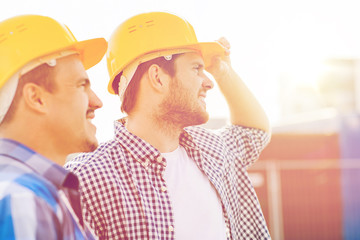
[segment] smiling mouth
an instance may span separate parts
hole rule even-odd
[[[205,98],[204,96],[200,96],[199,98],[200,102],[205,106],[203,107],[206,107],[206,103]]]
[[[94,111],[92,110],[88,110],[86,114],[87,119],[91,120],[94,119],[95,115]]]

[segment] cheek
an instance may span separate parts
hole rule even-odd
[[[88,108],[89,102],[88,98],[86,94],[72,94],[74,95],[69,95],[63,99],[60,104],[64,111],[65,112],[72,112],[70,113],[77,116],[81,115],[84,115],[86,112]]]
[[[197,74],[193,72],[188,72],[190,73],[185,73],[180,75],[176,80],[175,78],[176,82],[175,85],[179,85],[177,86],[180,87],[184,89],[189,89],[193,91],[198,89],[201,88],[203,82],[203,78],[201,77]]]

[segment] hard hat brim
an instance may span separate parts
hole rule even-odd
[[[203,58],[205,66],[205,68],[209,67],[211,65],[213,57],[217,56],[222,57],[224,57],[226,52],[225,48],[219,43],[217,42],[196,42],[198,43],[184,45],[180,46],[172,47],[172,49],[192,49],[200,52]],[[112,84],[115,78],[119,73],[123,71],[123,70],[129,63],[127,63],[122,67],[120,71],[113,75],[110,80],[108,86],[108,92],[115,95],[115,91],[113,89]],[[170,49],[158,49],[158,51],[161,51],[168,50]],[[141,56],[137,56],[137,58],[139,57]],[[144,54],[145,55],[148,53]]]
[[[205,42],[197,44],[199,46],[201,54],[202,54],[206,68],[210,66],[212,63],[212,61],[213,57],[217,56],[220,57],[224,57],[226,52],[225,48],[219,43],[217,42]]]
[[[86,70],[92,67],[101,61],[104,56],[107,49],[107,43],[105,39],[103,38],[96,38],[94,39],[86,40],[78,42],[66,49],[73,49],[78,52],[79,52],[81,59],[82,62]]]

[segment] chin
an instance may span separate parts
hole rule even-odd
[[[202,120],[204,124],[205,123],[209,120],[209,114],[206,110],[202,110],[204,111],[199,112],[199,116]]]
[[[96,150],[96,149],[98,146],[99,145],[97,139],[95,138],[91,141],[89,141],[87,145],[88,145],[88,151],[91,152],[95,150]]]
[[[209,117],[205,117],[207,118],[203,118],[202,121],[201,120],[199,124],[196,125],[199,125],[207,123],[209,121]]]
[[[98,146],[98,142],[95,136],[91,136],[93,137],[84,138],[84,139],[79,147],[81,148],[81,152],[91,152],[95,150]]]

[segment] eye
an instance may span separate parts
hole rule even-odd
[[[196,72],[200,72],[202,70],[202,66],[197,64],[197,66],[196,64],[193,68]]]
[[[89,80],[86,79],[84,80],[79,83],[79,87],[82,87],[87,88],[91,85],[90,84]]]

